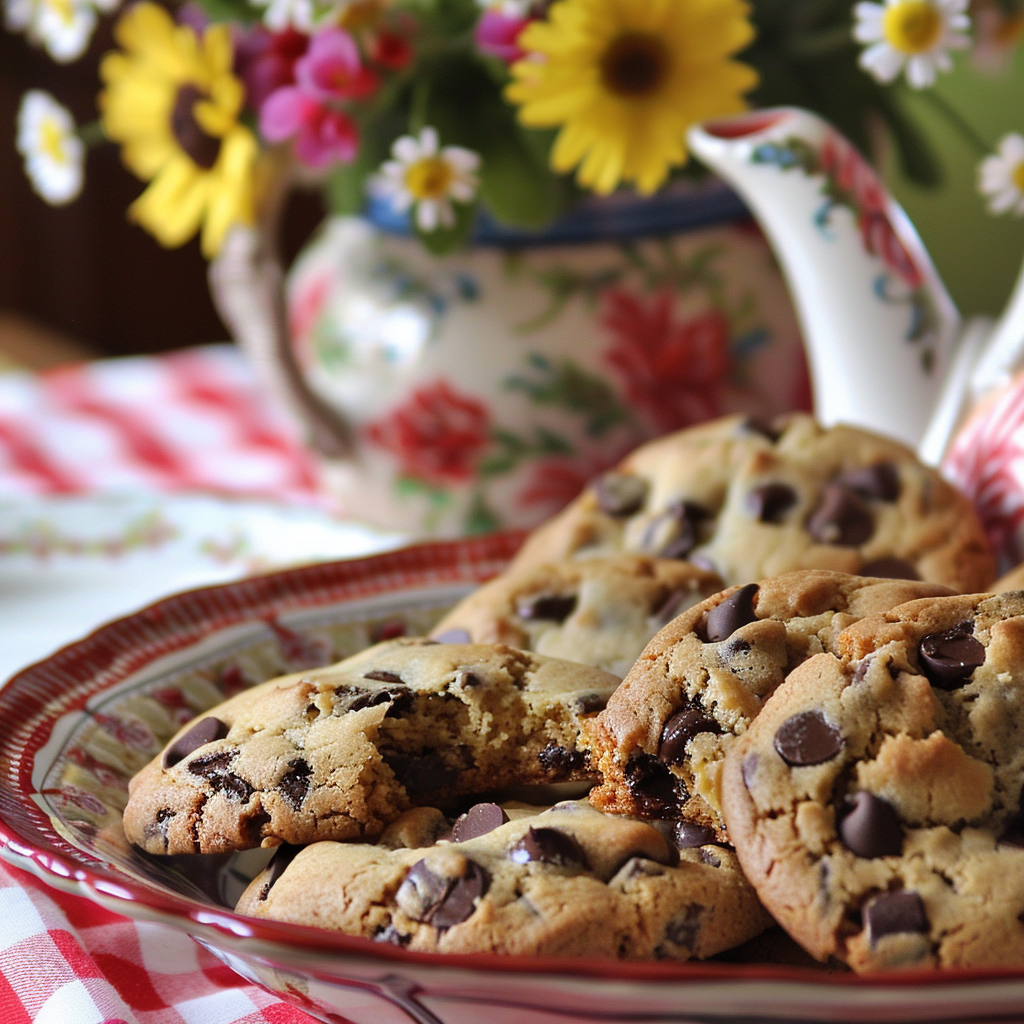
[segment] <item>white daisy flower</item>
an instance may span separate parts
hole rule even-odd
[[[271,31],[278,32],[290,27],[302,32],[309,33],[314,29],[314,6],[312,0],[253,0],[254,5],[266,8],[262,18],[264,23]]]
[[[28,29],[31,23],[35,5],[34,0],[4,0],[4,25],[10,32],[22,32]]]
[[[409,135],[400,137],[392,146],[393,159],[384,163],[370,185],[376,194],[389,200],[395,212],[404,213],[414,206],[416,225],[423,231],[434,231],[439,227],[452,228],[456,220],[451,200],[466,204],[473,200],[478,186],[476,172],[480,162],[479,154],[461,147],[447,146],[439,149],[438,131],[431,127],[424,127],[417,138]]]
[[[27,36],[33,43],[43,46],[53,59],[61,63],[69,63],[81,57],[87,48],[97,23],[97,6],[86,0],[7,0],[8,21],[22,20]]]
[[[949,50],[968,48],[970,44],[970,19],[966,12],[969,0],[885,0],[885,3],[859,2],[854,9],[856,20],[853,33],[858,42],[870,44],[860,55],[860,65],[882,83],[890,83],[903,71],[910,85],[916,88],[924,88],[933,85],[939,71],[948,71],[953,66]]]
[[[988,209],[995,215],[1011,212],[1018,216],[1024,216],[1024,136],[1018,133],[1010,133],[1000,141],[997,152],[985,158],[979,166],[978,189],[988,200]]]
[[[26,173],[37,193],[51,205],[63,205],[74,199],[81,192],[85,146],[76,133],[76,127],[70,112],[45,91],[31,90],[22,97],[18,115],[16,146],[24,158]]]

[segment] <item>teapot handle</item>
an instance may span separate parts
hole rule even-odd
[[[328,459],[350,459],[355,449],[351,425],[310,388],[297,363],[290,341],[285,298],[284,275],[276,244],[279,221],[291,184],[286,171],[276,175],[263,198],[255,227],[237,225],[229,231],[220,252],[209,264],[208,277],[214,304],[231,333],[248,358],[263,386],[280,399],[305,430],[309,446]]]

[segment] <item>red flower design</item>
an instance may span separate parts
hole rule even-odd
[[[472,396],[457,393],[445,379],[438,379],[434,383],[414,391],[403,405],[395,409],[385,418],[365,425],[365,435],[371,441],[399,457],[405,475],[436,486],[465,482],[473,477],[478,459],[489,441],[489,417],[487,407]]]
[[[913,289],[919,287],[923,281],[922,272],[896,232],[891,221],[884,187],[876,172],[854,147],[840,136],[831,133],[824,142],[821,151],[822,170],[842,191],[848,194],[855,214],[865,250],[881,259],[886,267]]]
[[[633,405],[641,410],[659,432],[674,430],[720,415],[722,410],[721,389],[730,366],[728,322],[719,310],[712,309],[681,323],[672,322],[674,295],[670,289],[661,289],[646,306],[642,299],[618,288],[605,290],[602,323],[617,335],[615,342],[605,353],[605,358],[622,376],[627,397]]]

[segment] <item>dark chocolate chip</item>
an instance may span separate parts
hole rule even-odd
[[[672,714],[666,721],[662,730],[658,753],[659,759],[668,764],[679,764],[685,760],[687,743],[697,734],[707,732],[720,733],[721,729],[717,722],[710,718],[699,704],[687,704]]]
[[[812,537],[820,543],[843,546],[860,546],[874,534],[874,517],[866,502],[852,490],[839,484],[829,484],[825,489],[821,502],[808,520],[807,527]]]
[[[957,689],[968,681],[975,669],[985,662],[985,648],[973,635],[973,623],[967,620],[946,631],[929,634],[923,637],[919,644],[919,657],[922,669],[932,685],[944,690]]]
[[[884,936],[901,933],[913,933],[926,934],[929,930],[929,924],[923,902],[918,894],[910,891],[901,890],[879,894],[867,903],[864,910],[864,919],[867,925],[870,943],[874,945]]]
[[[624,773],[627,786],[641,816],[655,818],[678,818],[681,807],[689,797],[684,781],[672,773],[667,766],[651,755],[645,753],[629,758]]]
[[[439,752],[432,751],[419,755],[409,755],[393,752],[383,754],[383,759],[410,795],[419,795],[444,789],[455,782],[458,772],[456,768],[450,766]]]
[[[270,890],[298,854],[304,848],[301,846],[284,843],[277,847],[266,869],[266,880],[259,896],[260,901],[265,900]]]
[[[712,828],[698,823],[680,820],[673,824],[671,837],[678,849],[691,849],[719,842]]]
[[[229,797],[243,802],[248,800],[253,791],[251,785],[239,776],[229,771],[229,767],[239,752],[233,751],[221,751],[193,758],[186,766],[190,773],[207,780],[214,791],[226,793]]]
[[[486,892],[489,887],[490,878],[487,871],[473,861],[469,861],[464,875],[454,880],[440,902],[433,910],[430,916],[430,924],[439,929],[445,929],[459,924],[470,918],[476,909],[477,902]]]
[[[300,807],[310,788],[310,779],[313,770],[306,761],[300,758],[288,762],[288,770],[279,782],[278,787],[289,804],[296,810]]]
[[[573,594],[568,595],[546,594],[520,600],[516,606],[516,613],[525,620],[548,620],[560,623],[565,621],[573,612],[577,605],[577,596]]]
[[[608,515],[614,517],[627,517],[639,511],[645,500],[649,489],[648,485],[642,478],[629,474],[609,472],[598,478],[593,487],[599,508]]]
[[[431,637],[437,642],[443,644],[466,644],[471,642],[471,634],[467,630],[460,628],[452,628]]]
[[[741,772],[745,787],[749,790],[753,787],[759,761],[757,754],[750,754],[743,761],[741,767]]]
[[[162,758],[162,768],[167,769],[178,763],[203,745],[226,737],[229,730],[228,725],[215,717],[209,716],[202,719],[171,744],[165,751]]]
[[[702,506],[693,502],[682,500],[673,503],[649,523],[640,542],[641,549],[668,559],[684,559],[698,543],[701,524],[709,517],[710,513]]]
[[[868,467],[861,467],[844,472],[835,481],[865,498],[892,502],[898,499],[901,488],[899,472],[897,466],[890,462],[882,462]]]
[[[589,868],[589,862],[583,849],[574,837],[557,829],[548,827],[529,827],[526,833],[509,849],[509,857],[515,862],[521,864],[536,862],[564,867]]]
[[[259,845],[263,837],[263,830],[266,825],[270,824],[272,817],[270,813],[261,809],[251,814],[242,816],[239,823],[239,830],[246,843],[254,847]]]
[[[720,857],[716,856],[712,851],[701,848],[699,851],[699,857],[702,862],[707,865],[716,868],[721,866],[721,861]]]
[[[363,678],[370,680],[406,685],[399,674],[386,670],[371,670],[363,674]]]
[[[400,691],[396,694],[388,690],[370,690],[364,691],[353,690],[351,698],[346,701],[346,710],[350,712],[358,711],[393,701],[398,697],[410,697],[408,691]]]
[[[537,754],[541,766],[556,779],[566,778],[577,772],[585,770],[587,763],[587,758],[585,753],[581,751],[571,751],[555,743],[550,743]]]
[[[782,431],[775,428],[771,422],[757,417],[749,417],[742,425],[742,429],[747,432],[761,435],[773,443],[777,442],[782,435]]]
[[[1024,814],[1019,812],[1008,818],[998,839],[999,843],[1019,848],[1024,848]]]
[[[607,697],[596,693],[582,695],[574,700],[574,708],[578,714],[589,714],[598,712],[604,709],[607,703]]]
[[[790,485],[779,483],[768,483],[752,490],[747,497],[747,507],[757,520],[765,523],[778,524],[783,522],[787,513],[797,503],[798,497],[796,492]]]
[[[489,802],[483,802],[474,805],[454,822],[451,832],[451,840],[457,843],[464,842],[487,834],[509,821],[508,816],[499,805]]]
[[[843,740],[839,728],[828,720],[822,712],[815,710],[798,713],[786,720],[777,731],[774,738],[774,748],[789,766],[807,766],[823,763],[838,755],[843,747]]]
[[[741,587],[707,613],[705,630],[708,642],[717,642],[728,639],[737,629],[756,620],[757,616],[754,611],[754,599],[758,592],[758,584],[751,583]]]
[[[904,835],[903,827],[895,808],[887,801],[865,790],[854,793],[852,804],[841,819],[839,825],[839,833],[844,845],[858,857],[869,858],[899,855],[902,851]]]
[[[701,918],[705,909],[701,904],[690,904],[673,917],[667,924],[665,928],[665,940],[673,945],[692,952],[695,948],[700,929]]]
[[[919,580],[920,576],[915,566],[909,560],[893,556],[879,558],[868,562],[861,566],[860,575],[864,576],[895,579]]]

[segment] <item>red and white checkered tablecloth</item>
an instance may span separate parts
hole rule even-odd
[[[21,372],[0,373],[0,500],[32,495],[65,495],[127,490],[194,491],[330,506],[330,500],[319,490],[315,465],[280,408],[263,393],[240,353],[229,345],[215,345],[153,357],[135,357],[71,365],[36,374]],[[0,862],[0,1024],[310,1024],[312,1017],[259,987],[246,982],[181,932],[115,915],[81,897],[49,889],[31,875]]]
[[[230,345],[211,345],[153,357],[132,357],[68,365],[37,374],[26,372],[0,373],[0,496],[77,494],[116,490],[193,491],[327,505],[328,500],[319,489],[315,464],[279,406],[262,391],[240,352]]]

